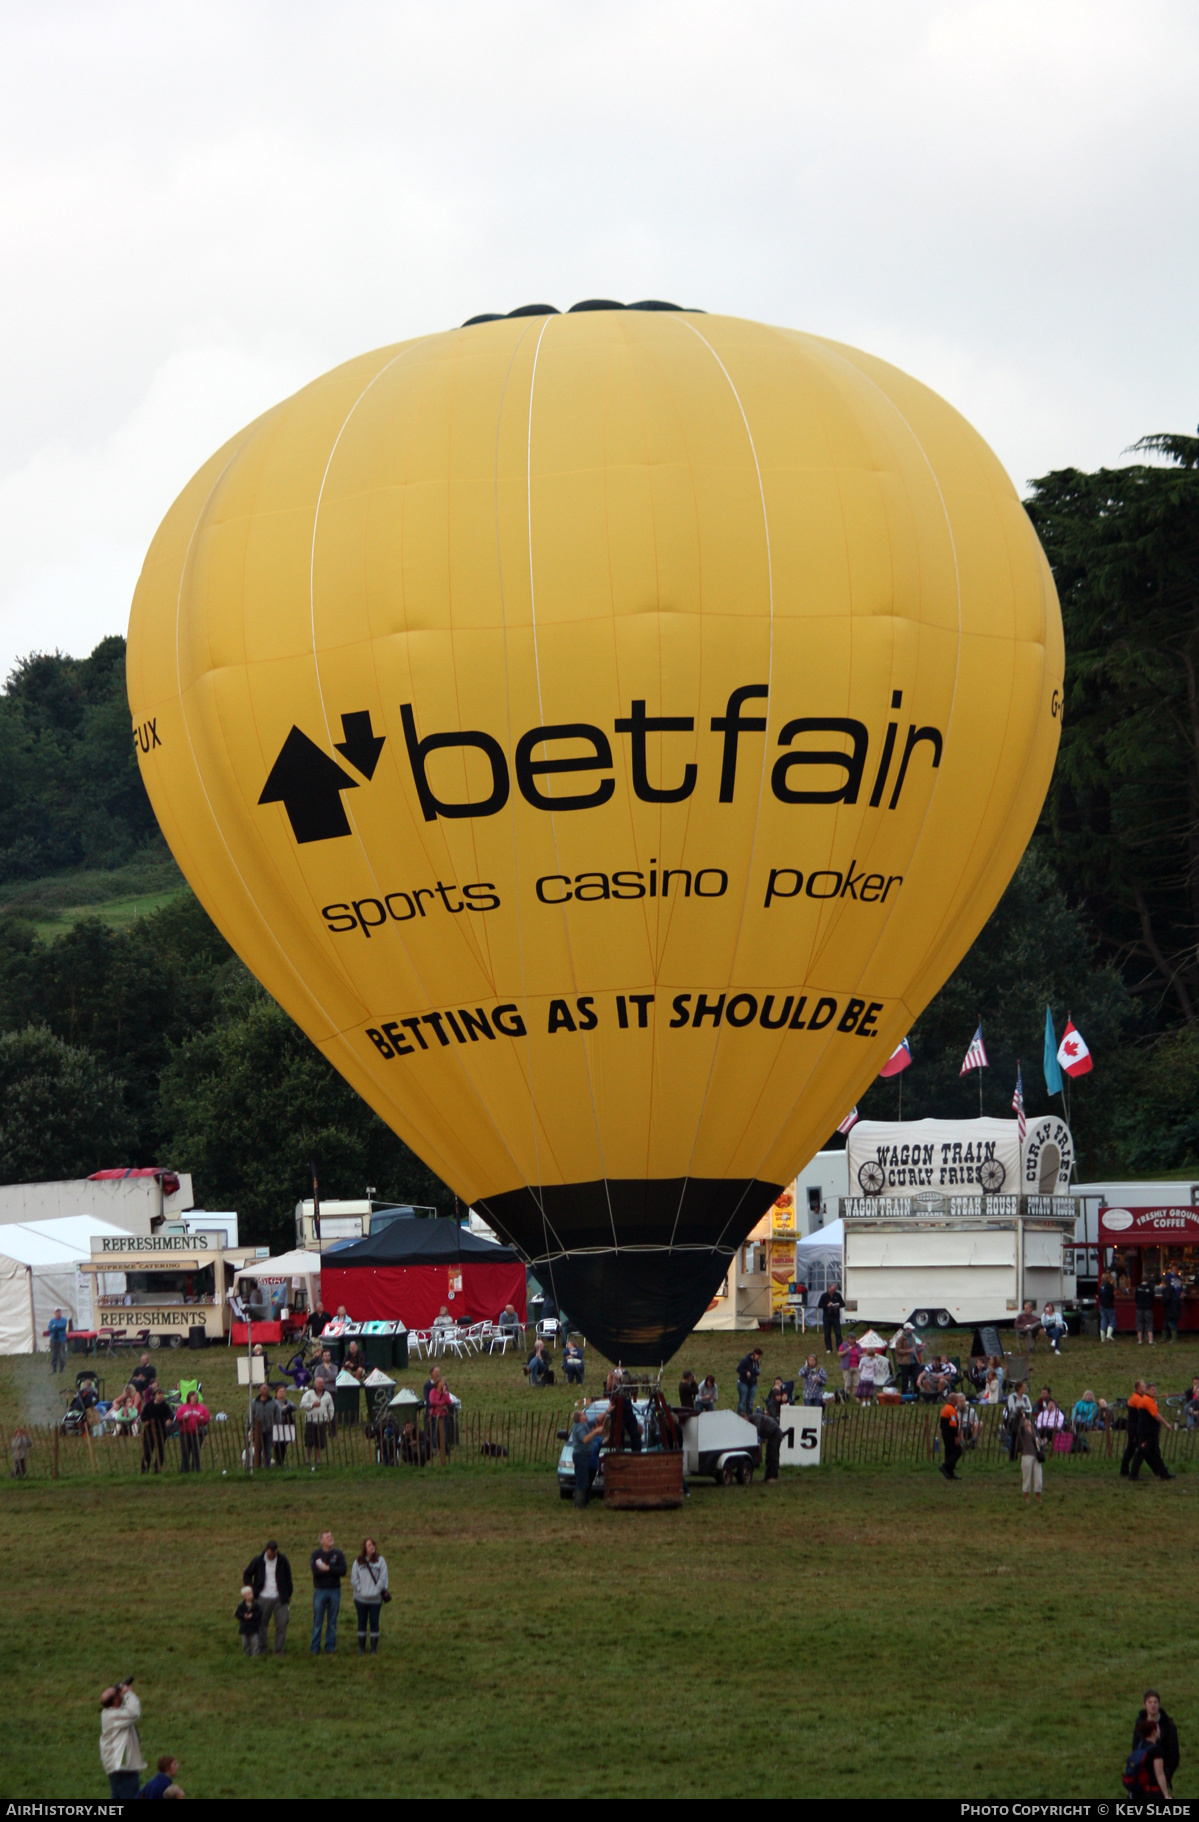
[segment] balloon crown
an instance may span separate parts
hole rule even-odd
[[[707,314],[701,310],[660,300],[649,299],[627,304],[608,299],[588,299],[570,306],[569,314],[599,310],[686,311],[692,314]],[[470,317],[461,327],[467,327],[489,322],[529,316],[545,316],[562,313],[554,306],[542,303],[523,305],[507,313],[483,313]]]

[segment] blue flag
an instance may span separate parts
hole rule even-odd
[[[1051,1008],[1047,1006],[1046,1017],[1043,1069],[1047,1090],[1050,1095],[1062,1093],[1063,1088],[1062,1076],[1057,1057],[1058,1047]]]

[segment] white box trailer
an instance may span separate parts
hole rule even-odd
[[[149,1235],[163,1220],[177,1220],[194,1205],[191,1174],[150,1168],[98,1172],[90,1178],[0,1185],[0,1227],[13,1223],[32,1223],[75,1216],[96,1217],[126,1232]]]
[[[947,1197],[934,1200],[926,1195],[919,1203],[909,1198],[845,1198],[841,1204],[844,1223],[843,1293],[853,1320],[882,1326],[910,1321],[918,1328],[1011,1323],[1025,1300],[1031,1300],[1038,1313],[1049,1300],[1059,1307],[1072,1306],[1077,1292],[1073,1269],[1076,1205],[1073,1197]]]

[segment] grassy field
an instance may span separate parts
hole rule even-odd
[[[1199,1704],[1192,1692],[1189,1585],[1199,1473],[1131,1487],[1098,1461],[1047,1465],[1044,1506],[1026,1511],[1011,1469],[968,1464],[963,1484],[949,1487],[929,1468],[832,1468],[786,1474],[778,1489],[697,1487],[682,1511],[656,1514],[580,1513],[558,1500],[552,1472],[451,1465],[447,1470],[89,1483],[4,1482],[8,1556],[0,1666],[37,1722],[0,1742],[0,1787],[10,1796],[100,1797],[106,1793],[96,1748],[98,1688],[117,1674],[137,1673],[146,1756],[175,1751],[189,1796],[296,1791],[326,1795],[764,1795],[1021,1797],[1115,1797],[1142,1686],[1158,1683],[1183,1737],[1178,1795],[1190,1793]],[[389,1559],[394,1593],[378,1658],[358,1661],[348,1590],[337,1659],[310,1658],[307,1557],[326,1523],[349,1550],[370,1530]],[[243,1660],[232,1615],[242,1566],[274,1534],[298,1571],[286,1657]],[[1149,1363],[1173,1390],[1199,1369],[1199,1345],[1139,1350],[1127,1342],[1071,1345],[1063,1360],[1035,1360],[1064,1402],[1084,1388],[1119,1396]],[[511,1357],[452,1364],[451,1383],[469,1405],[522,1409],[534,1398]],[[40,1416],[61,1401],[43,1362],[3,1362],[0,1415]],[[746,1336],[696,1336],[670,1367],[713,1368],[727,1403]],[[237,1408],[231,1359],[214,1349],[200,1357],[207,1402]],[[766,1370],[792,1375],[805,1346],[765,1336]],[[582,1747],[607,1737],[619,1716],[620,1748]],[[159,1373],[194,1361],[160,1352]]]
[[[82,917],[95,917],[116,929],[161,907],[187,888],[173,859],[166,852],[143,855],[124,868],[79,870],[32,880],[17,880],[0,883],[0,911],[31,921],[42,940],[54,940]]]

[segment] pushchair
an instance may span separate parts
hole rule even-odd
[[[94,1376],[81,1374],[78,1379],[76,1389],[70,1396],[60,1424],[61,1433],[68,1435],[85,1435],[89,1428],[89,1414],[99,1403]]]

